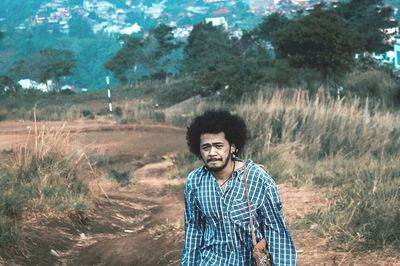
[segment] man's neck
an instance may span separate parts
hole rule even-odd
[[[233,171],[234,163],[231,159],[229,162],[222,170],[218,171],[211,171],[216,179],[218,180],[222,180],[222,181],[227,179],[231,175]]]

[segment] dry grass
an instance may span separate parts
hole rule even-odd
[[[229,109],[245,118],[249,128],[249,142],[242,156],[266,165],[271,175],[278,181],[289,181],[296,185],[309,184],[330,188],[331,205],[322,212],[310,216],[314,223],[318,224],[324,234],[331,239],[331,243],[350,249],[361,248],[383,249],[388,248],[400,248],[400,230],[397,224],[400,217],[400,194],[398,188],[400,184],[400,114],[396,113],[380,111],[369,105],[368,100],[361,102],[358,98],[338,100],[321,92],[311,99],[306,91],[284,92],[279,91],[270,95],[261,93],[253,99],[244,99],[239,105],[233,106]],[[216,109],[218,105],[208,105],[203,102],[198,104],[195,110]],[[174,112],[180,113],[179,109]]]
[[[70,134],[64,127],[58,128],[38,128],[36,122],[23,146],[18,150],[10,155],[9,163],[0,176],[0,211],[2,218],[0,222],[0,231],[8,232],[0,237],[0,247],[13,246],[19,239],[19,224],[26,212],[45,212],[61,211],[68,214],[72,217],[80,217],[79,221],[90,210],[91,206],[87,184],[87,178],[94,173],[85,153],[76,149],[70,142]],[[34,120],[36,117],[36,112],[34,112]]]

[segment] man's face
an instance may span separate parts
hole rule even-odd
[[[234,145],[231,146],[225,137],[225,134],[222,132],[216,134],[210,133],[205,133],[200,136],[200,149],[201,157],[205,164],[208,169],[212,171],[219,171],[225,168],[230,161],[231,157],[231,149],[234,149]]]

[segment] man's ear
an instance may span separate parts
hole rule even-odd
[[[235,154],[235,156],[238,152],[238,151],[235,145],[233,143],[231,146],[231,152],[230,150],[231,154]]]

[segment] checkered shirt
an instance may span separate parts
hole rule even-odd
[[[248,208],[244,189],[243,168],[235,170],[231,179],[228,181],[224,193],[221,189],[212,173],[203,166],[194,170],[188,175],[185,187],[185,241],[181,264],[185,266],[209,265],[228,266],[246,266],[255,265],[252,255],[252,242]],[[265,171],[249,160],[246,168],[249,193],[257,241],[265,237],[268,242],[268,248],[274,265],[296,265],[296,251],[282,214],[280,200],[275,182]]]

